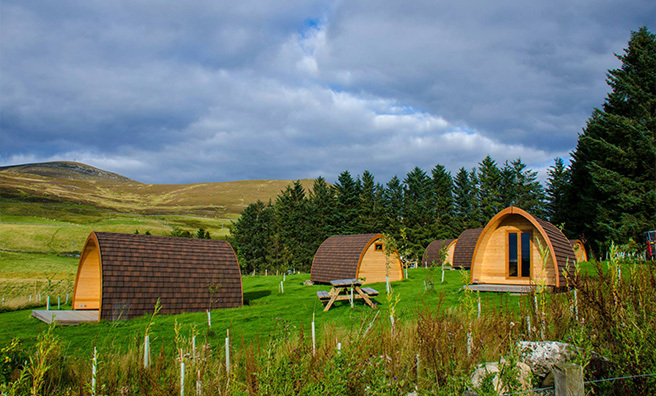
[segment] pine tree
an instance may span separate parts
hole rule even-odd
[[[353,179],[349,171],[344,171],[338,176],[338,180],[334,186],[334,190],[336,198],[336,208],[334,220],[332,222],[335,226],[336,234],[344,235],[349,234],[354,234],[358,232],[359,228],[358,224],[360,212],[360,183]]]
[[[282,261],[278,262],[276,266],[281,270],[285,270],[290,268],[294,268],[306,271],[310,269],[312,258],[314,253],[310,229],[310,208],[306,196],[305,191],[300,181],[295,181],[292,185],[287,187],[277,198],[274,206],[275,212],[275,221],[276,237],[278,238]]]
[[[495,161],[488,155],[479,163],[478,180],[478,189],[479,215],[478,222],[484,225],[503,208],[502,185],[502,175]]]
[[[405,187],[403,201],[403,223],[406,228],[407,239],[409,246],[405,247],[413,259],[417,259],[421,255],[428,244],[435,239],[435,213],[433,183],[426,173],[426,172],[417,167],[409,172],[404,180]]]
[[[308,200],[309,210],[310,214],[308,220],[313,224],[309,229],[313,246],[318,247],[325,239],[335,233],[335,226],[331,221],[335,220],[336,204],[332,188],[322,176],[314,180],[312,191],[309,193]]]
[[[470,172],[461,167],[454,179],[454,210],[456,219],[453,223],[457,224],[456,234],[458,234],[466,229],[481,227],[479,220],[477,198],[478,194],[476,184],[476,173],[475,168]]]
[[[381,194],[381,186],[375,183],[374,176],[370,172],[365,170],[362,175],[361,180],[360,202],[359,215],[359,233],[379,233],[383,231],[384,227],[384,211]]]
[[[456,232],[453,226],[454,205],[453,190],[453,179],[451,175],[444,166],[438,164],[432,171],[432,176],[434,199],[434,206],[436,229],[436,233],[435,238],[440,239],[445,239],[453,237]]]
[[[519,159],[510,162],[506,161],[501,171],[502,179],[501,199],[502,207],[514,206],[522,209],[538,217],[545,217],[545,201],[546,197],[542,186],[537,179],[537,172],[531,170]]]
[[[567,225],[568,217],[567,208],[565,199],[570,177],[569,168],[565,167],[564,162],[561,158],[555,158],[554,163],[547,171],[547,181],[546,194],[547,198],[546,209],[546,215],[550,222],[558,226]]]
[[[611,89],[601,109],[594,110],[579,138],[577,146],[572,156],[571,169],[571,182],[568,194],[569,233],[577,236],[584,235],[592,245],[602,249],[612,241],[625,244],[630,239],[639,240],[642,232],[652,229],[656,221],[656,37],[645,27],[633,33],[623,55],[616,55],[623,65],[618,69],[609,70],[607,82]]]
[[[239,219],[230,226],[230,236],[228,240],[234,248],[238,257],[240,265],[243,271],[248,272],[255,270],[259,271],[268,268],[267,258],[272,242],[273,208],[271,204],[266,205],[259,200],[247,206],[243,211]]]
[[[386,218],[385,233],[396,240],[400,240],[401,236],[401,231],[403,219],[403,185],[397,176],[393,176],[386,185],[382,195]]]

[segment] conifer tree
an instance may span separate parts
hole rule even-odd
[[[333,223],[335,227],[336,234],[345,235],[358,233],[359,229],[358,223],[360,211],[360,183],[353,179],[349,171],[345,170],[338,177],[338,181],[335,183],[334,188],[336,199],[336,208]]]
[[[456,219],[454,223],[458,224],[455,234],[458,234],[466,229],[481,227],[479,220],[477,198],[478,196],[476,184],[476,173],[475,168],[470,172],[463,168],[460,168],[454,179],[454,210]]]
[[[406,228],[406,236],[409,244],[406,248],[412,259],[416,259],[421,255],[428,244],[435,239],[435,212],[433,182],[426,172],[416,167],[409,172],[404,180],[405,186],[403,200],[403,223]]]
[[[362,175],[361,180],[359,219],[359,233],[379,233],[384,231],[384,210],[381,193],[381,186],[375,183],[374,176],[370,172],[365,170]]]
[[[633,33],[623,55],[616,55],[622,63],[621,68],[609,70],[607,82],[611,89],[601,109],[594,110],[579,138],[577,146],[572,156],[571,169],[571,182],[568,195],[569,232],[575,236],[583,235],[601,252],[610,242],[625,243],[630,239],[639,240],[642,232],[653,229],[656,219],[656,37],[645,27]]]
[[[506,161],[501,171],[502,179],[502,188],[501,192],[502,198],[502,203],[501,208],[512,206],[520,208],[536,216],[541,218],[545,216],[545,194],[542,186],[537,179],[537,172],[530,170],[519,158],[509,163]]]
[[[435,238],[440,239],[455,238],[456,230],[453,229],[454,200],[453,195],[453,180],[451,175],[443,165],[437,164],[432,171],[432,176],[434,199],[434,206],[436,229],[436,233]]]
[[[485,224],[503,208],[502,185],[502,175],[495,161],[488,155],[479,163],[478,178],[478,190],[479,216],[478,220],[480,224]]]
[[[294,268],[306,271],[310,269],[313,254],[314,254],[310,229],[311,225],[310,220],[310,208],[307,200],[305,191],[300,181],[295,181],[292,185],[287,187],[277,198],[274,206],[275,212],[275,222],[276,236],[279,240],[279,247],[282,261],[277,263],[278,269],[283,270]]]
[[[563,225],[567,226],[568,218],[566,202],[566,192],[569,185],[569,168],[565,166],[562,158],[555,158],[554,163],[547,171],[547,181],[546,194],[547,198],[546,209],[546,216],[551,223],[560,227]]]
[[[259,271],[268,268],[267,259],[272,242],[273,210],[271,203],[266,205],[259,200],[258,201],[246,207],[237,221],[230,225],[230,234],[229,241],[234,248],[239,259],[240,266],[243,271],[248,272],[255,270]]]
[[[403,185],[397,176],[393,176],[386,185],[382,195],[383,199],[383,204],[385,208],[386,224],[385,226],[386,234],[395,239],[400,241],[403,216]]]

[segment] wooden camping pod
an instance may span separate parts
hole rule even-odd
[[[585,245],[581,239],[578,239],[574,240],[569,240],[576,257],[577,262],[586,262],[588,261],[588,257],[586,251]]]
[[[403,279],[403,272],[400,257],[396,252],[386,256],[383,234],[361,234],[357,235],[344,235],[328,237],[317,250],[314,257],[311,272],[311,280],[316,283],[328,283],[332,280],[343,279],[364,279],[364,283],[384,282],[388,273],[390,281],[395,281]]]
[[[557,227],[516,207],[508,207],[500,212],[490,220],[481,233],[475,247],[471,270],[471,283],[477,284],[534,285],[540,283],[555,289],[566,288],[566,280],[563,274],[567,269],[572,273],[576,259],[569,241]]]
[[[76,277],[73,299],[73,310],[99,310],[98,319],[112,320],[132,318],[153,312],[159,298],[162,314],[203,311],[210,309],[243,306],[242,282],[239,265],[232,247],[226,241],[98,232],[92,232],[87,239],[81,254]]]
[[[475,247],[479,236],[483,229],[481,228],[477,228],[475,229],[468,229],[462,232],[458,238],[454,248],[452,267],[456,268],[469,269],[470,270]]]
[[[449,265],[453,263],[453,254],[457,239],[448,239],[446,240],[436,240],[430,243],[426,248],[422,257],[422,266],[426,267],[436,265],[434,266]],[[443,262],[441,255],[443,248],[444,250]]]

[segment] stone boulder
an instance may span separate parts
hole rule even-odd
[[[503,358],[498,362],[490,362],[479,365],[475,371],[471,374],[471,379],[473,391],[467,392],[468,395],[476,395],[476,389],[480,389],[484,381],[488,376],[492,376],[492,385],[495,391],[499,394],[508,393],[510,390],[500,377],[500,372],[505,364],[509,363]],[[530,367],[526,364],[522,362],[517,362],[517,368],[518,370],[517,379],[520,385],[521,390],[526,390],[531,389],[531,378],[532,376]]]
[[[520,341],[518,344],[521,361],[529,365],[534,374],[544,379],[552,370],[554,365],[571,361],[577,354],[577,348],[570,344],[553,341]]]

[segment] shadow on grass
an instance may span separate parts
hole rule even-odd
[[[261,290],[263,291],[244,292],[243,295],[244,305],[250,305],[251,302],[258,299],[266,297],[270,295],[271,295],[271,291],[267,290]]]

